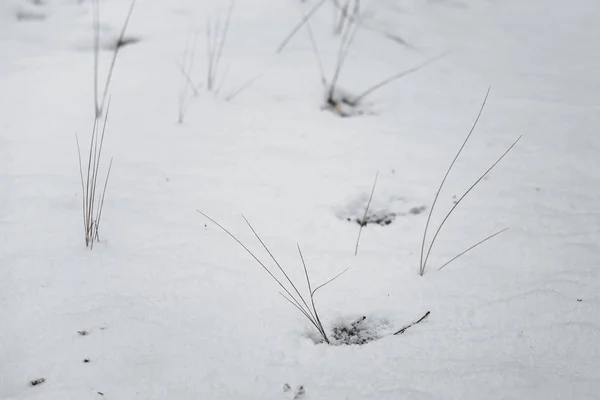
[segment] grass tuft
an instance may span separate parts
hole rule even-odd
[[[279,286],[282,290],[279,294],[305,317],[318,332],[324,343],[331,344],[330,340],[319,315],[317,307],[314,299],[316,292],[335,280],[349,269],[346,269],[324,283],[314,288],[312,284],[301,248],[297,245],[298,252],[302,263],[308,290],[308,294],[302,294],[298,288],[298,285],[291,279],[286,271],[283,267],[277,260],[257,232],[246,218],[242,216],[248,226],[263,248],[277,267],[273,271],[261,260],[242,242],[232,233],[212,218],[200,210],[195,210],[217,226],[239,244],[263,269]]]
[[[431,207],[428,216],[425,227],[421,245],[419,271],[419,275],[424,275],[431,252],[441,230],[450,216],[462,201],[496,166],[514,147],[522,137],[522,135],[517,138],[509,147],[461,196],[442,220],[435,232],[426,252],[425,251],[428,230],[430,225],[433,212],[440,194],[453,167],[473,133],[485,107],[490,92],[490,88],[488,88],[478,114],[469,132],[455,156],[445,174],[436,193]],[[441,269],[458,258],[492,238],[507,230],[508,227],[485,238],[442,265]]]

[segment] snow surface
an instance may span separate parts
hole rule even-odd
[[[0,399],[464,399],[597,399],[600,392],[600,51],[600,3],[594,0],[477,1],[473,0],[374,0],[361,2],[363,22],[338,83],[350,93],[358,93],[384,78],[448,51],[443,59],[374,93],[367,99],[368,115],[344,119],[322,109],[324,92],[307,31],[301,29],[280,55],[274,51],[298,20],[316,1],[237,0],[220,66],[227,70],[219,97],[202,89],[189,107],[183,124],[177,124],[179,92],[183,81],[177,68],[190,37],[199,32],[193,80],[201,84],[206,75],[205,28],[207,18],[225,17],[228,1],[139,0],[126,35],[140,41],[121,50],[111,88],[112,100],[104,153],[114,158],[102,222],[101,241],[91,252],[83,245],[80,186],[75,134],[86,144],[93,122],[91,3],[77,0],[0,1]],[[201,209],[227,227],[263,259],[268,259],[239,214],[244,213],[289,273],[305,287],[296,242],[301,245],[313,282],[321,283],[348,267],[349,271],[318,293],[316,302],[328,330],[366,315],[369,330],[384,337],[359,347],[313,344],[314,333],[305,318],[278,295],[278,287],[234,241],[195,211]],[[489,84],[493,89],[480,123],[442,193],[433,224],[439,222],[454,200],[522,133],[523,140],[459,207],[441,233],[425,276],[418,276],[420,240],[428,213],[412,214],[409,209],[430,205],[441,178],[470,127]],[[333,34],[333,7],[328,3],[310,21],[328,78],[333,74],[339,38]],[[377,170],[379,174],[373,205],[398,214],[390,225],[364,227],[357,257],[354,248],[359,225],[345,220],[349,212],[360,219]],[[130,3],[126,0],[101,0],[103,48],[115,42]],[[436,267],[482,238],[504,227],[512,228],[438,272]],[[397,336],[388,335],[428,312],[430,318]],[[224,98],[257,76],[254,82],[229,102]],[[106,72],[111,52],[102,50],[102,73]],[[46,381],[32,388],[29,383],[41,377]]]

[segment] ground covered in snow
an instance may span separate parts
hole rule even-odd
[[[319,2],[312,0],[238,0],[234,6],[214,88],[207,91],[206,20],[224,28],[229,2],[140,0],[135,7],[110,85],[111,102],[103,153],[103,173],[113,156],[98,242],[91,251],[84,246],[81,187],[75,136],[87,147],[94,119],[92,2],[85,0],[11,0],[0,3],[0,399],[336,399],[596,399],[600,390],[600,58],[598,51],[600,4],[596,1],[371,0],[360,3],[360,24],[338,81],[345,94],[354,97],[380,80],[442,54],[439,60],[373,93],[361,102],[360,115],[344,118],[327,109],[319,66],[310,37],[316,42],[326,80],[332,80],[341,37],[335,33],[340,13],[328,1],[294,37],[279,54],[276,50],[301,17]],[[317,343],[318,334],[305,317],[277,294],[281,290],[246,251],[196,210],[200,209],[225,226],[266,263],[271,260],[242,218],[247,218],[302,292],[306,290],[298,243],[315,287],[348,267],[348,271],[315,294],[316,305],[332,344]],[[419,258],[424,225],[440,180],[476,117],[489,85],[492,91],[475,132],[448,179],[432,218],[435,227],[464,191],[523,133],[522,140],[459,206],[441,232],[423,277],[419,276]],[[129,5],[128,0],[100,0],[100,78],[104,78]],[[439,266],[479,240],[505,227],[510,229],[438,271]],[[377,172],[377,182],[357,256],[356,240]],[[391,335],[429,311],[428,318],[399,335]]]

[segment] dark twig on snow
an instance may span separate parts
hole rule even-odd
[[[398,331],[393,334],[396,335],[403,334],[405,331],[413,326],[418,324],[425,320],[430,315],[430,311],[427,311],[421,318],[414,322],[404,327]]]

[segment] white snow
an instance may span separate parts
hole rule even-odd
[[[367,115],[343,118],[324,110],[320,73],[306,29],[301,29],[280,55],[274,50],[316,0],[237,0],[220,64],[222,87],[218,97],[202,88],[191,103],[183,124],[178,124],[178,95],[184,80],[177,68],[189,38],[198,33],[192,79],[199,85],[206,80],[205,30],[207,17],[224,21],[229,1],[139,0],[126,35],[140,40],[121,49],[111,85],[111,107],[103,152],[105,163],[114,158],[100,230],[101,240],[91,252],[83,242],[81,194],[75,134],[85,148],[93,125],[92,7],[89,0],[1,1],[0,6],[0,399],[301,399],[305,400],[416,399],[597,399],[600,392],[600,108],[600,4],[596,1],[362,0],[360,28],[338,83],[354,95],[387,77],[448,51],[446,57],[370,95]],[[306,319],[277,293],[281,289],[243,249],[195,209],[213,216],[265,261],[269,259],[239,214],[244,214],[302,290],[307,290],[296,244],[300,243],[314,286],[349,268],[348,272],[318,292],[315,301],[326,329],[366,316],[367,331],[380,339],[361,346],[314,344],[315,332]],[[441,232],[424,277],[418,275],[421,240],[427,214],[440,181],[475,118],[489,85],[492,91],[476,131],[449,178],[433,218],[434,229],[455,200],[522,133],[520,143],[460,205]],[[310,21],[328,80],[333,75],[340,37],[333,35],[333,6],[328,2]],[[101,80],[105,76],[112,53],[104,48],[117,39],[130,1],[101,0]],[[353,256],[359,225],[344,218],[361,217],[378,171],[372,211],[398,213],[391,225],[364,227],[358,256]],[[511,229],[438,271],[437,267],[471,245],[505,226]],[[391,334],[428,312],[429,318],[400,335]],[[252,83],[229,102],[225,98],[252,79]],[[409,209],[423,206],[427,211],[413,215]],[[32,388],[29,383],[41,377],[46,381]]]

